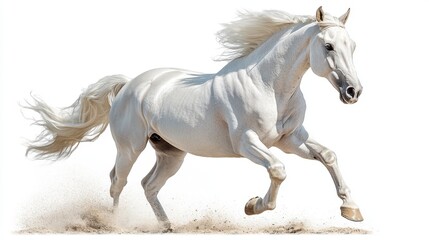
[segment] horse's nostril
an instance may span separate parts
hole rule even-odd
[[[347,86],[346,92],[348,96],[348,97],[353,98],[357,97],[356,94],[355,88],[350,86],[348,88]]]

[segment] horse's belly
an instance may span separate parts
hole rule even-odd
[[[174,146],[186,152],[190,153],[194,155],[206,157],[239,157],[239,155],[233,151],[232,146],[229,141],[229,139],[225,142],[224,136],[208,136],[204,135],[200,136],[197,134],[193,134],[191,138],[178,138],[176,135],[172,141]],[[215,138],[219,138],[215,140]]]

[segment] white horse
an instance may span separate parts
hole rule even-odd
[[[273,146],[306,159],[317,159],[327,168],[333,179],[338,195],[343,201],[340,209],[343,217],[353,221],[363,221],[358,207],[354,202],[339,170],[335,153],[312,139],[302,125],[306,106],[300,86],[302,76],[310,67],[316,75],[328,79],[339,93],[341,101],[347,104],[356,103],[362,90],[352,60],[355,44],[350,38],[344,26],[349,15],[349,10],[339,18],[326,14],[321,7],[316,10],[316,16],[297,16],[278,11],[248,12],[240,14],[239,19],[227,25],[218,35],[220,41],[228,50],[224,56],[230,62],[216,74],[205,74],[179,69],[156,69],[145,72],[131,81],[120,75],[106,77],[86,89],[74,104],[57,112],[38,99],[27,107],[39,113],[42,119],[35,123],[46,128],[34,142],[29,144],[27,152],[37,152],[37,157],[58,159],[69,156],[81,142],[95,140],[109,124],[117,149],[116,162],[110,174],[111,182],[110,192],[114,206],[118,205],[120,194],[127,182],[127,177],[134,163],[149,141],[156,151],[157,162],[147,176],[141,182],[148,200],[158,220],[167,230],[171,229],[171,224],[157,196],[166,181],[178,171],[187,153],[207,157],[244,157],[266,168],[272,182],[265,196],[250,199],[245,206],[245,213],[251,215],[274,209],[279,188],[286,177],[285,167],[269,149]]]

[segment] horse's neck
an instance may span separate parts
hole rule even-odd
[[[282,95],[287,94],[292,94],[298,89],[302,77],[309,67],[309,46],[311,39],[319,29],[316,24],[305,24],[307,25],[296,26],[287,30],[282,34],[275,35],[263,44],[250,55],[249,56],[255,64],[254,65],[249,72],[252,78],[257,81],[263,81],[265,85],[270,86],[274,91],[274,92]]]

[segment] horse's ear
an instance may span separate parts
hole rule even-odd
[[[343,24],[345,24],[347,20],[350,13],[350,8],[349,8],[346,13],[342,15],[339,19]]]
[[[316,19],[318,22],[322,22],[324,20],[324,16],[325,14],[322,8],[322,6],[321,6],[317,9],[316,14]]]

